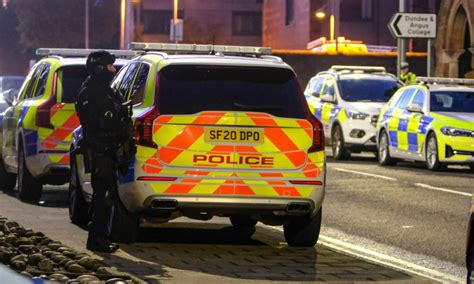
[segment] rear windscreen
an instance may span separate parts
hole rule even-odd
[[[75,103],[79,92],[83,82],[84,82],[88,75],[86,69],[84,65],[73,65],[69,66],[65,66],[61,68],[57,71],[58,73],[58,78],[60,78],[62,83],[62,95],[61,102],[66,103]],[[117,72],[123,65],[115,65]]]
[[[85,66],[81,65],[75,66],[65,66],[58,70],[58,76],[62,83],[62,97],[61,102],[66,103],[73,103],[77,100],[78,93],[82,84],[85,80],[88,75]]]
[[[192,114],[204,111],[236,111],[265,112],[279,117],[304,118],[304,114],[297,81],[293,72],[287,69],[254,67],[175,65],[164,68],[160,73],[159,109],[162,114]]]

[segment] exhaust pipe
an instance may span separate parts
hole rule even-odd
[[[157,200],[153,200],[151,203],[151,208],[154,209],[165,209],[172,210],[177,209],[178,205],[178,201],[174,199],[159,199]]]
[[[300,202],[289,202],[286,208],[286,212],[291,213],[297,213],[301,214],[305,213],[309,213],[310,209],[310,208],[309,204]]]

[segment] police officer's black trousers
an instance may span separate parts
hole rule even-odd
[[[93,194],[90,214],[89,235],[89,241],[103,243],[108,242],[109,226],[111,217],[112,199],[113,198],[117,180],[117,171],[115,155],[114,151],[107,150],[101,153],[92,153],[92,166],[91,179],[93,190]]]

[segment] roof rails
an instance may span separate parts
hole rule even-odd
[[[346,71],[351,72],[358,71],[366,73],[385,73],[386,71],[385,67],[379,66],[354,66],[338,65],[335,65],[331,66],[330,71],[340,72],[342,71]]]
[[[211,45],[199,44],[180,44],[158,43],[133,42],[129,44],[129,49],[137,51],[139,50],[144,51],[154,51],[173,52],[210,54],[219,53],[238,55],[254,55],[258,56],[265,55],[272,55],[272,49],[268,47],[244,46]]]
[[[87,57],[90,53],[95,51],[99,51],[99,49],[83,49],[61,48],[37,48],[36,51],[36,55],[47,56],[55,56],[78,57]],[[107,51],[113,54],[118,58],[131,58],[141,53],[137,51],[123,50],[112,50],[108,49]]]
[[[456,85],[473,85],[474,87],[474,79],[467,79],[455,78],[435,77],[417,77],[417,82],[421,83],[422,84],[435,84]]]

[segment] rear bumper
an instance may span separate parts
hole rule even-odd
[[[248,214],[256,214],[263,215],[270,214],[279,216],[288,215],[301,215],[316,212],[319,208],[313,200],[301,198],[284,198],[272,199],[268,198],[214,197],[200,197],[196,196],[192,197],[184,196],[171,196],[151,196],[146,199],[143,205],[143,211],[150,213],[159,213],[177,211],[187,214],[197,213],[215,215]]]
[[[209,215],[214,215],[218,216],[234,214],[254,214],[265,215],[269,214],[276,215],[315,214],[322,205],[325,193],[325,175],[320,176],[324,184],[301,187],[309,194],[305,196],[277,195],[256,195],[220,194],[197,194],[193,193],[185,194],[161,193],[156,190],[163,182],[154,182],[136,181],[129,183],[120,185],[118,190],[119,196],[126,209],[130,212],[139,213],[149,213],[153,215],[159,215],[162,213],[170,213],[188,216],[197,214],[204,212]],[[303,212],[295,212],[301,210]]]
[[[53,177],[64,178],[67,182],[67,176],[68,178],[70,173],[69,160],[69,152],[58,154],[38,154],[27,157],[26,161],[28,169],[32,175],[36,178],[40,178],[44,176]]]

